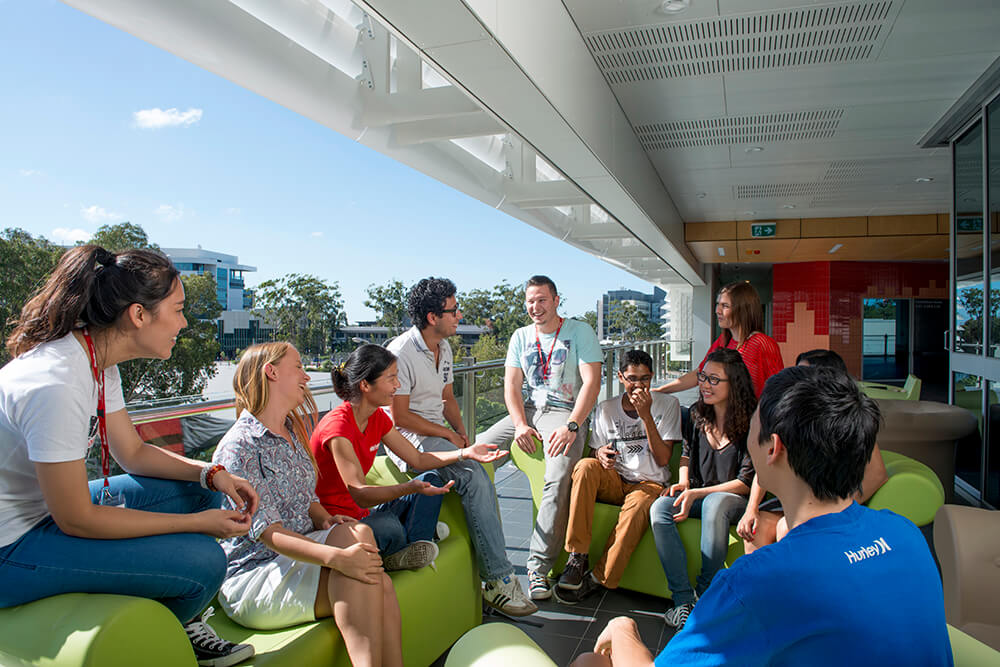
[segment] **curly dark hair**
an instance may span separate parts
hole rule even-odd
[[[426,316],[431,313],[442,316],[445,301],[456,294],[456,287],[452,281],[442,278],[429,277],[421,280],[411,288],[408,297],[407,310],[414,324],[421,330],[425,329],[429,324]]]
[[[730,442],[741,443],[748,432],[751,418],[757,404],[751,378],[741,355],[736,350],[721,348],[710,353],[704,360],[722,364],[729,384],[729,394],[723,429]],[[696,429],[702,429],[715,423],[715,406],[706,404],[699,395],[699,399],[690,407],[690,414]]]

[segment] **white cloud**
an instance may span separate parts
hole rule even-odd
[[[45,173],[40,170],[34,169],[27,169],[23,168],[19,170],[21,175],[25,177],[39,176],[43,176]]]
[[[224,213],[226,215],[233,216],[240,215],[242,209],[236,207],[225,208]]]
[[[323,232],[319,231],[315,231],[310,234],[311,237],[315,238],[319,238],[323,236]]]
[[[97,205],[92,205],[88,207],[81,206],[80,212],[82,217],[88,222],[95,224],[101,224],[113,220],[120,221],[122,217],[119,213],[107,210]]]
[[[185,210],[183,204],[179,204],[175,206],[167,204],[162,204],[154,210],[154,214],[156,215],[165,222],[173,222],[185,216]]]
[[[153,108],[138,111],[133,113],[133,120],[134,126],[140,129],[159,129],[167,127],[188,127],[199,122],[203,114],[203,110],[191,108],[182,112],[175,108],[165,109]]]
[[[90,239],[92,234],[85,230],[78,228],[69,229],[60,227],[53,230],[51,235],[55,241],[68,244],[74,244],[81,241],[86,241]]]

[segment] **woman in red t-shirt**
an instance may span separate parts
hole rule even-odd
[[[784,368],[781,352],[776,342],[770,337],[763,333],[764,325],[763,309],[757,291],[747,282],[736,282],[724,286],[719,292],[715,311],[722,333],[713,343],[706,356],[717,349],[723,348],[734,349],[740,353],[751,377],[755,395],[758,399],[768,378]],[[702,370],[706,360],[702,360],[697,369],[652,390],[658,392],[671,393],[693,388],[697,385],[697,373]]]
[[[342,367],[334,370],[332,376],[335,392],[345,401],[320,420],[309,441],[320,472],[316,490],[322,505],[331,513],[352,516],[371,526],[387,570],[419,568],[431,562],[439,552],[433,540],[442,497],[455,483],[445,482],[434,470],[467,458],[487,464],[507,455],[495,445],[479,444],[448,452],[420,452],[395,429],[389,416],[381,408],[392,405],[393,396],[399,387],[396,358],[391,352],[377,345],[363,345],[353,352]],[[410,468],[428,471],[405,483],[390,485],[370,485],[365,479],[373,464],[380,442],[407,463]]]

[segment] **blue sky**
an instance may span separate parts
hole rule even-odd
[[[240,256],[240,262],[258,267],[249,284],[299,271],[339,283],[351,322],[374,316],[363,304],[365,286],[397,278],[409,283],[427,275],[447,275],[462,289],[487,288],[504,279],[519,283],[532,273],[548,273],[560,287],[568,316],[582,314],[607,290],[623,287],[649,292],[651,285],[247,90],[54,0],[0,0],[0,82],[6,102],[0,106],[0,217],[0,227],[20,227],[55,241],[71,242],[86,237],[101,225],[127,220],[141,225],[161,247],[201,247]],[[175,126],[141,129],[134,114],[150,109],[175,110]]]

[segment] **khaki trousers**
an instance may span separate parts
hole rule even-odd
[[[593,569],[594,577],[607,588],[617,588],[628,562],[649,524],[649,508],[664,489],[662,485],[648,481],[633,483],[623,480],[616,471],[603,468],[596,458],[584,458],[577,463],[572,474],[573,482],[570,495],[570,510],[565,548],[567,552],[588,553],[590,546],[595,502],[620,505],[622,509],[615,527],[608,539],[601,559]]]

